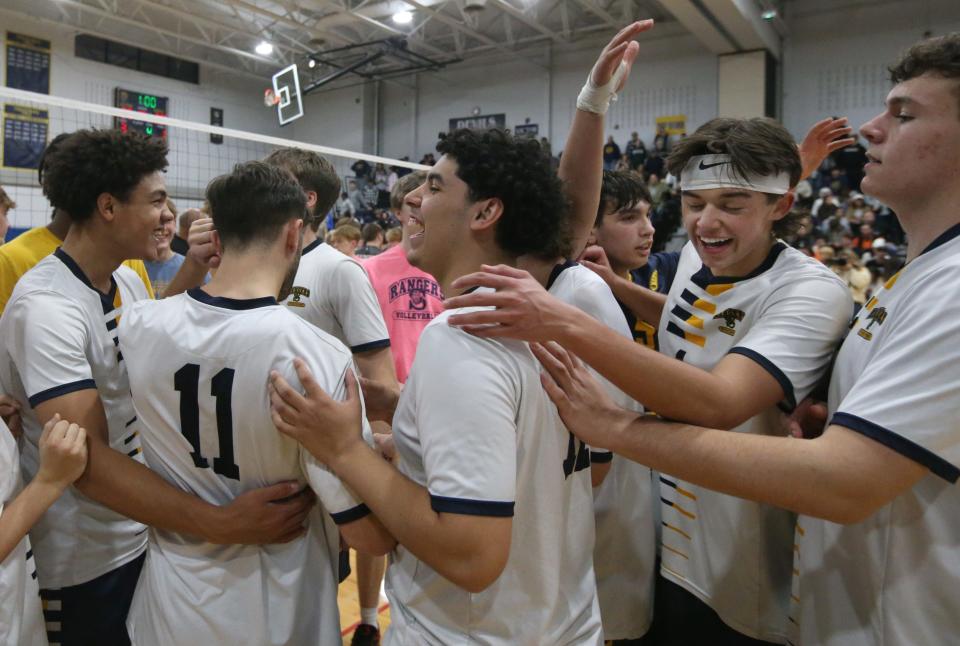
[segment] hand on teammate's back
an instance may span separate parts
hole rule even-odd
[[[636,418],[636,414],[622,408],[615,403],[601,384],[578,358],[565,350],[558,344],[552,342],[542,345],[537,343],[531,344],[531,349],[546,371],[541,373],[541,382],[545,390],[556,406],[567,429],[581,440],[592,447],[612,450],[612,444],[617,434],[623,430]]]
[[[44,426],[39,442],[40,463],[35,482],[51,486],[60,491],[64,490],[81,476],[86,468],[87,458],[86,432],[84,428],[62,419],[57,413]]]
[[[222,508],[227,518],[214,530],[213,542],[220,544],[244,544],[249,545],[286,543],[305,533],[304,522],[317,497],[309,487],[305,488],[297,482],[291,481],[247,491]]]
[[[276,370],[270,373],[270,395],[273,421],[278,430],[298,441],[319,461],[329,465],[353,445],[363,444],[361,400],[357,380],[352,371],[348,369],[345,376],[346,398],[342,401],[335,401],[319,386],[303,360],[295,359],[294,364],[297,375],[304,390],[304,394],[297,392]]]

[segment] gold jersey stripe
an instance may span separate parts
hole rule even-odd
[[[704,289],[707,293],[713,296],[717,296],[723,294],[736,286],[732,283],[727,284],[715,284],[709,285]]]
[[[885,283],[884,288],[887,290],[892,289],[902,272],[902,268],[901,270],[897,272]]]
[[[671,506],[679,512],[685,516],[691,519],[695,520],[696,516],[692,513],[684,509],[679,505],[675,501]]]
[[[664,521],[663,525],[668,528],[675,531],[689,540],[692,540],[691,536],[682,530]]]
[[[697,299],[692,305],[693,307],[707,312],[711,314],[716,314],[716,305],[708,301],[701,299]]]
[[[700,347],[704,347],[707,339],[703,336],[692,333],[693,332],[684,331],[684,338],[688,341],[697,345]]]
[[[682,552],[662,542],[661,546],[666,549],[677,554],[685,559],[689,560],[688,556]]]

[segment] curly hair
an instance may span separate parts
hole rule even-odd
[[[250,161],[235,166],[232,172],[213,179],[207,186],[206,198],[210,205],[211,216],[224,248],[242,250],[254,244],[271,244],[283,226],[290,220],[306,218],[306,196],[297,180],[286,170],[264,162]]]
[[[595,225],[596,227],[602,226],[604,215],[615,213],[643,201],[652,204],[653,200],[648,188],[642,177],[632,171],[603,171],[600,200]]]
[[[284,169],[292,173],[305,191],[314,191],[317,195],[317,201],[308,224],[316,232],[327,213],[334,205],[341,192],[341,181],[335,169],[330,161],[314,152],[292,147],[275,149],[265,158],[264,162]]]
[[[467,184],[471,201],[495,198],[501,200],[505,209],[496,227],[495,240],[502,249],[517,256],[530,254],[546,260],[569,255],[571,244],[568,201],[564,195],[561,181],[552,170],[549,156],[535,139],[513,137],[509,132],[497,129],[481,130],[460,129],[443,136],[437,146],[437,151],[455,160],[457,164],[457,176]]]
[[[928,73],[947,79],[960,80],[960,33],[954,33],[943,36],[924,40],[912,46],[895,65],[889,68],[891,80],[894,84],[900,83]],[[954,94],[958,100],[958,107],[960,107],[960,83],[956,83],[954,87]]]
[[[123,133],[118,130],[79,130],[65,138],[56,146],[48,146],[42,164],[42,182],[43,192],[53,206],[66,212],[76,222],[88,220],[93,216],[98,198],[102,193],[108,193],[123,202],[127,201],[131,193],[144,177],[167,168],[167,145],[163,139],[146,137],[137,133]]]

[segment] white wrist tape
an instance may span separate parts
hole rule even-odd
[[[617,99],[616,89],[626,73],[627,65],[622,61],[609,82],[602,86],[596,86],[592,80],[592,69],[588,77],[587,81],[578,96],[576,105],[577,109],[602,115],[606,113],[611,102]]]

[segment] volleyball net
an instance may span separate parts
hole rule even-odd
[[[130,130],[165,139],[169,149],[166,179],[168,192],[179,210],[202,206],[205,188],[211,179],[228,172],[238,163],[265,158],[271,151],[283,147],[297,147],[319,153],[333,164],[346,190],[355,172],[350,168],[359,160],[365,160],[375,169],[379,163],[389,172],[390,167],[421,169],[419,164],[265,134],[222,127],[167,117],[150,95],[132,95],[119,104],[131,104],[135,109],[118,108],[0,86],[0,100],[3,137],[0,152],[0,184],[17,205],[7,216],[14,231],[47,225],[52,211],[38,184],[37,164],[46,144],[59,134],[89,128]]]

